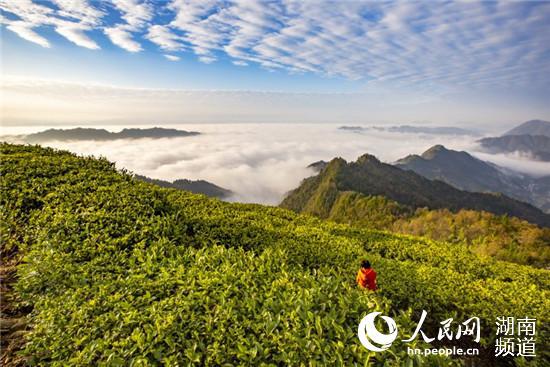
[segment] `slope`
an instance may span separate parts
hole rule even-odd
[[[452,365],[454,361],[441,357],[408,357],[406,347],[423,347],[419,339],[406,345],[397,340],[388,352],[375,354],[360,346],[355,333],[359,321],[366,313],[378,310],[395,318],[402,336],[410,335],[422,308],[430,313],[424,331],[434,336],[440,321],[452,316],[461,321],[474,315],[481,318],[483,342],[487,351],[481,358],[494,358],[494,320],[497,316],[536,317],[540,326],[537,336],[541,366],[545,361],[548,342],[548,317],[550,309],[550,279],[549,272],[475,256],[465,247],[353,228],[295,214],[287,210],[257,205],[232,204],[178,190],[160,188],[116,171],[113,164],[103,159],[84,158],[50,149],[2,144],[0,173],[3,245],[2,257],[25,258],[19,265],[15,289],[23,303],[33,307],[23,353],[35,365],[294,365]],[[359,259],[367,255],[379,272],[379,293],[367,293],[354,288],[353,281]],[[495,365],[493,360],[485,360],[485,365]],[[513,362],[508,357],[502,363]]]

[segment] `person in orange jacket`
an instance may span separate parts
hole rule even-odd
[[[366,288],[373,291],[377,289],[376,280],[377,273],[372,268],[370,262],[367,260],[363,260],[361,264],[361,268],[359,270],[357,274],[356,281],[359,286],[363,288]]]

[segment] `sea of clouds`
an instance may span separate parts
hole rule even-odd
[[[69,142],[53,141],[42,144],[85,155],[103,156],[116,163],[118,168],[125,168],[135,173],[154,178],[172,181],[181,178],[206,180],[235,192],[230,201],[251,202],[275,205],[279,203],[287,192],[298,186],[302,179],[315,173],[306,167],[313,162],[340,157],[350,161],[365,153],[373,154],[382,161],[390,163],[409,154],[419,154],[436,144],[441,144],[450,149],[465,150],[480,158],[527,174],[539,176],[550,174],[550,163],[529,161],[522,157],[511,155],[493,155],[476,152],[475,140],[480,137],[418,134],[407,134],[373,130],[354,132],[339,130],[338,125],[326,124],[187,124],[162,126],[192,131],[199,131],[201,135],[177,138],[120,140],[106,141],[75,141]],[[4,127],[1,135],[25,134],[44,130],[44,127]],[[92,126],[115,131],[131,126]]]

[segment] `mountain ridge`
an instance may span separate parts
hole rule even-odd
[[[503,136],[510,135],[541,135],[545,136],[550,137],[550,121],[540,120],[529,120],[504,133]]]
[[[534,160],[550,162],[550,122],[542,120],[531,120],[523,123],[497,137],[488,137],[477,140],[483,150],[491,154],[508,153],[517,153],[530,159]]]
[[[113,140],[117,139],[162,138],[182,137],[189,136],[199,135],[199,132],[188,131],[175,129],[171,129],[156,127],[143,129],[139,128],[125,128],[118,132],[111,132],[105,129],[87,128],[79,128],[69,129],[49,129],[36,133],[28,134],[23,137],[24,141],[32,143],[38,143],[51,140],[59,140],[63,141],[74,140]]]
[[[478,140],[482,148],[486,151],[492,154],[503,153],[509,153],[518,152],[523,155],[525,155],[534,160],[550,162],[550,137],[542,135],[504,135],[506,136],[494,137],[489,137]]]
[[[382,196],[413,209],[424,207],[432,209],[439,209],[446,208],[456,212],[461,209],[482,210],[498,215],[504,214],[518,217],[540,225],[550,226],[550,216],[529,204],[518,201],[501,194],[468,192],[460,190],[442,181],[436,180],[430,180],[412,171],[406,171],[394,166],[380,162],[374,155],[364,154],[354,162],[347,162],[341,158],[335,158],[317,175],[305,179],[299,187],[289,193],[282,202],[280,206],[300,212],[306,212],[326,218],[339,193],[345,192],[356,192],[370,196]]]
[[[526,175],[505,173],[503,168],[491,163],[476,158],[464,151],[457,151],[448,149],[441,145],[435,145],[420,155],[410,155],[399,160],[394,163],[397,167],[415,172],[431,180],[437,179],[445,182],[459,189],[474,192],[499,192],[518,200],[530,203],[546,212],[550,211],[550,185],[546,184],[544,178],[534,178]]]
[[[476,131],[450,126],[426,126],[404,125],[384,127],[376,126],[355,126],[343,125],[338,128],[338,130],[360,133],[372,130],[379,131],[384,131],[397,133],[418,134],[440,135],[477,136],[480,134]]]

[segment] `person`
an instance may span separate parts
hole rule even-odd
[[[359,286],[373,291],[377,289],[376,280],[377,273],[372,268],[370,262],[367,260],[363,260],[361,263],[361,267],[357,274],[356,281]]]

